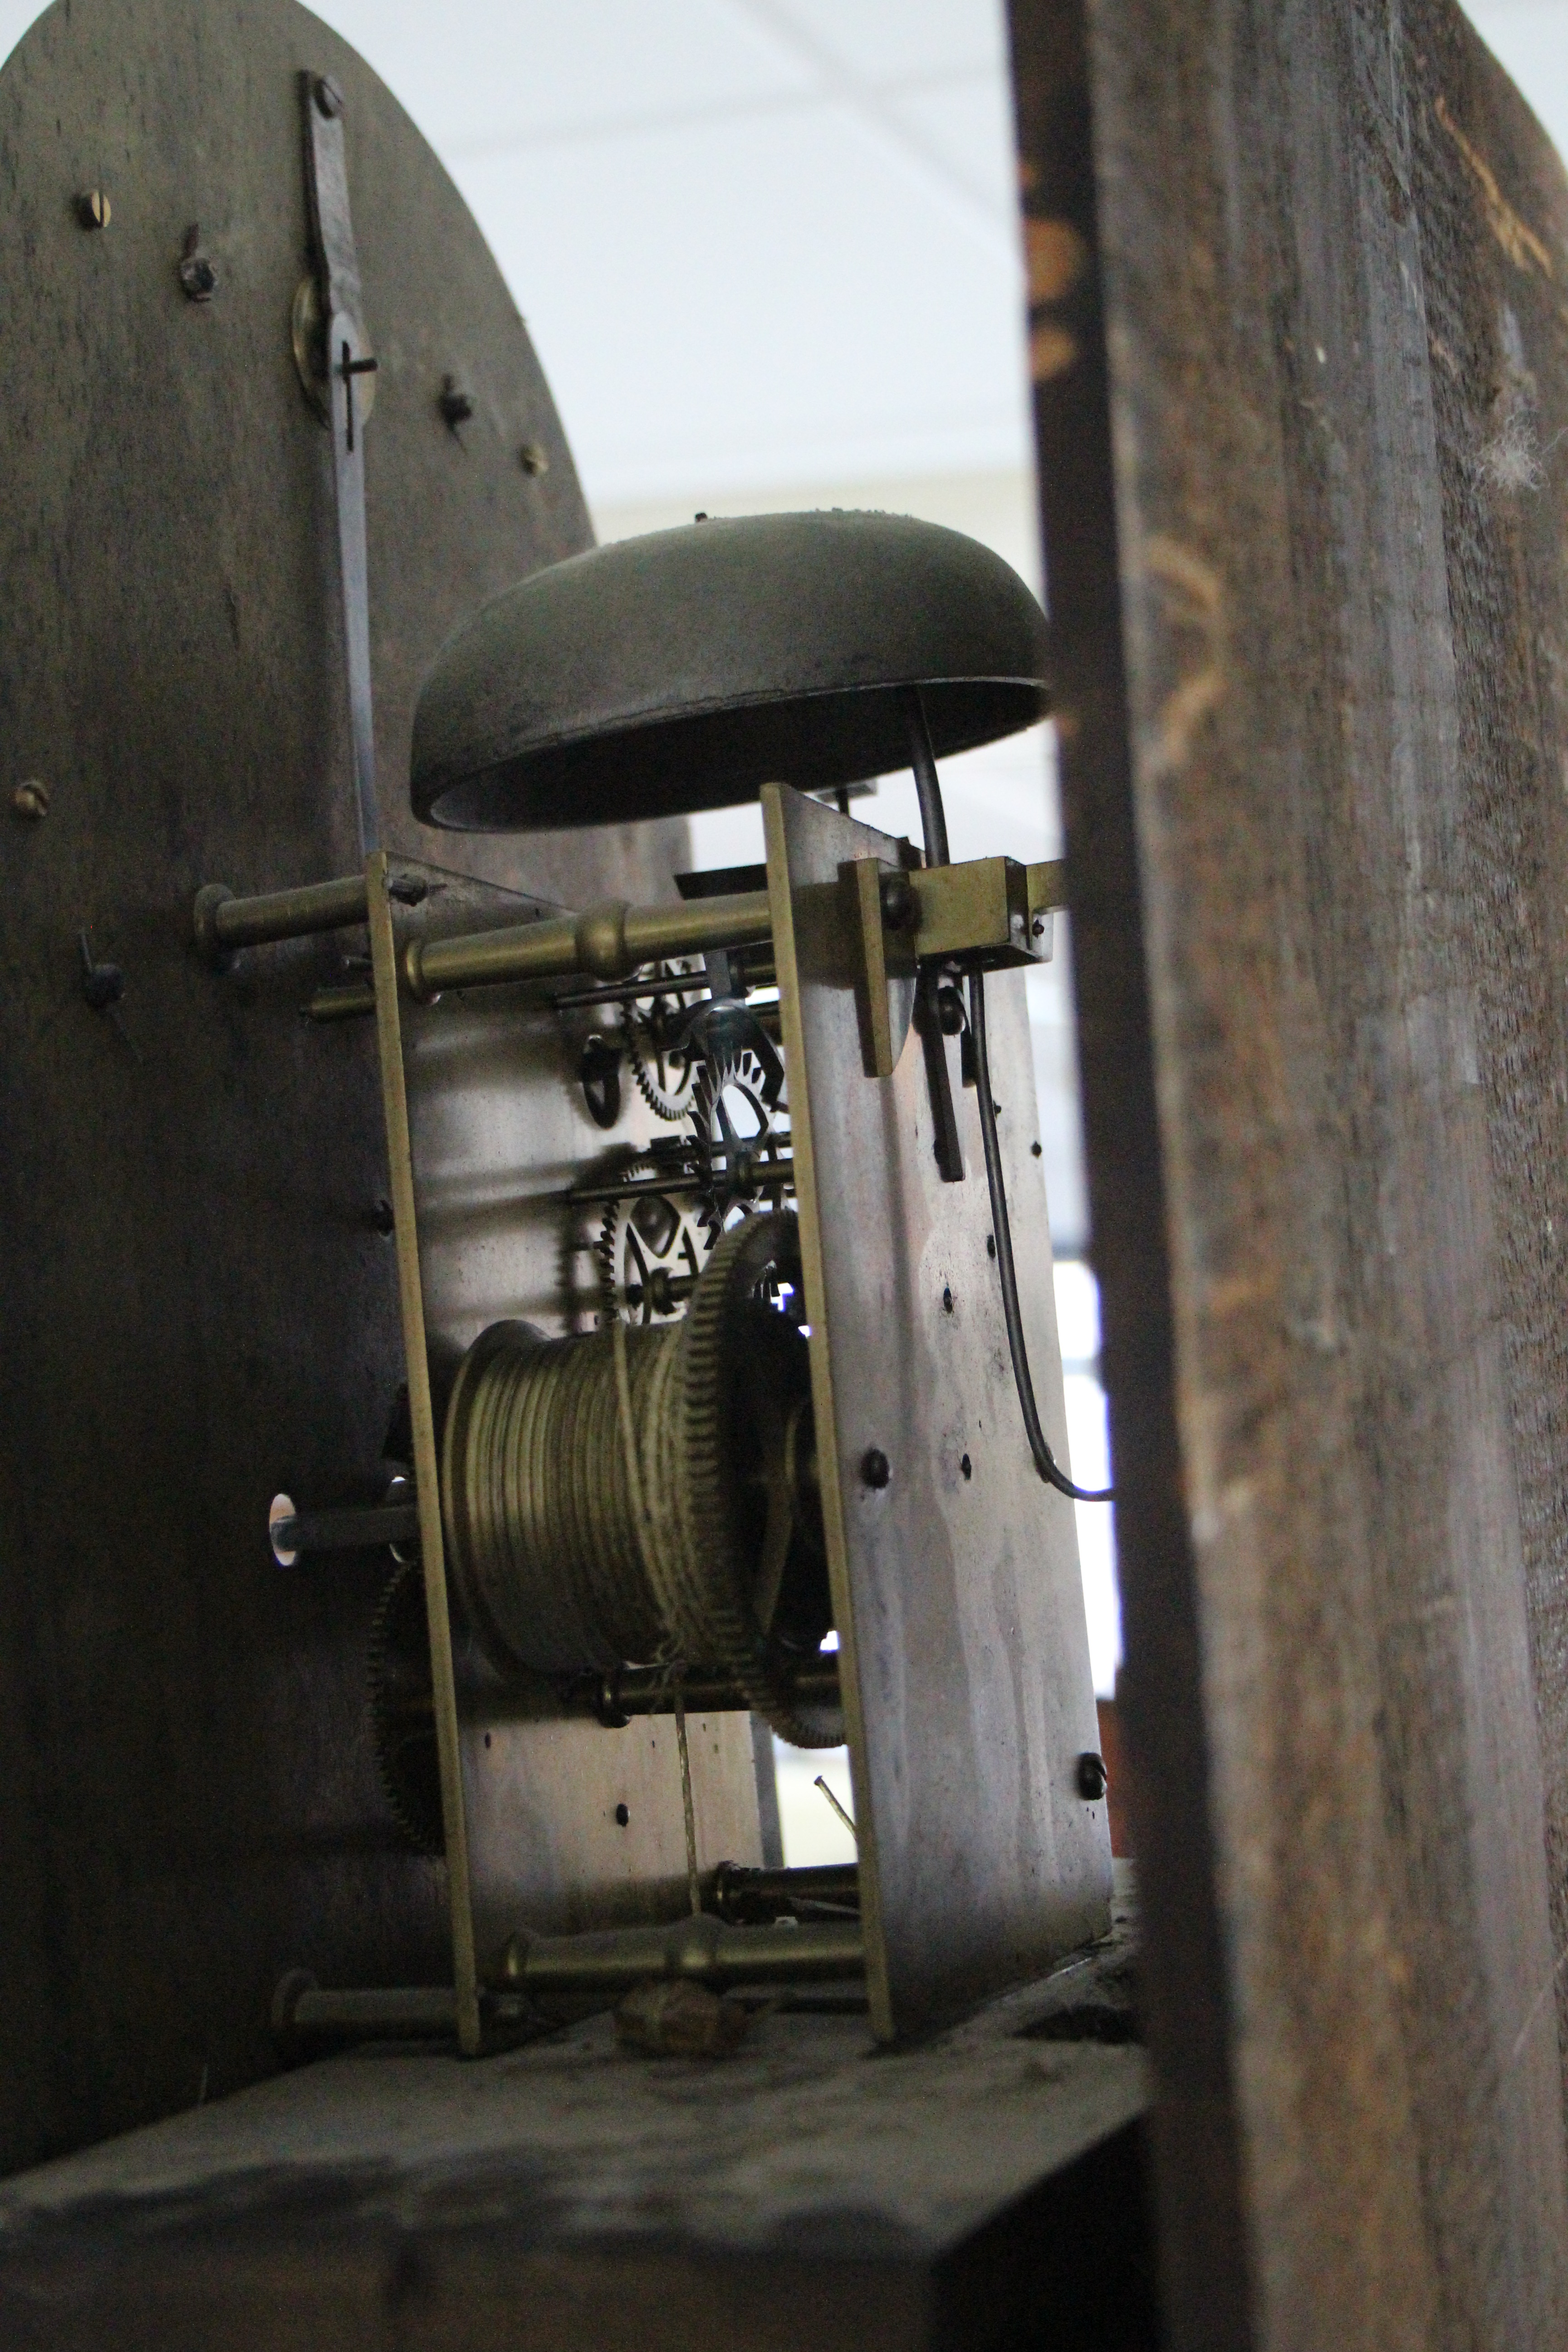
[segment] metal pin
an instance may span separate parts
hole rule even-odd
[[[819,1774],[813,1784],[820,1790],[848,1832],[858,1841],[858,1833],[854,1820],[840,1802],[826,1780],[825,1777]]]

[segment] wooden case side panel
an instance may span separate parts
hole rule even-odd
[[[1064,768],[1096,1245],[1103,1283],[1128,1649],[1125,1692],[1149,1902],[1149,1980],[1170,2312],[1177,2342],[1551,2344],[1563,2340],[1568,2267],[1562,2073],[1563,1324],[1563,482],[1546,454],[1563,422],[1563,179],[1539,131],[1452,7],[1100,5],[1079,11],[1015,3],[1047,568],[1064,656]],[[1064,438],[1087,404],[1111,464],[1097,475]],[[1159,1225],[1130,1231],[1127,1185]],[[1076,179],[1049,142],[1068,119]]]

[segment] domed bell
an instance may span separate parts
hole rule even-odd
[[[533,830],[620,823],[743,803],[772,779],[815,791],[843,786],[909,765],[908,688],[919,687],[935,755],[949,755],[1025,729],[1047,712],[1047,620],[1026,585],[998,555],[970,538],[928,522],[882,513],[828,511],[710,520],[591,550],[538,572],[492,601],[446,643],[422,688],[414,728],[411,800],[422,822],[459,830]]]

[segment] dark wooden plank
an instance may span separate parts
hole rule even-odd
[[[1562,2083],[1564,1914],[1564,532],[1568,186],[1541,131],[1451,6],[1198,5],[1118,0],[1089,11],[1014,0],[1047,570],[1062,666],[1064,773],[1096,1251],[1104,1293],[1128,1651],[1124,1696],[1150,1922],[1149,1992],[1168,2311],[1175,2342],[1559,2344],[1568,2327],[1568,2213]]]
[[[338,2057],[15,2179],[0,2190],[0,2334],[9,2347],[245,2345],[264,2352],[404,2345],[660,2352],[1003,2346],[1048,2338],[1068,2352],[1152,2346],[1152,2281],[1139,2133],[1145,2070],[1130,2014],[1131,1887],[1121,1865],[1116,1931],[1106,1944],[921,2048],[879,2053],[860,2015],[764,2014],[730,2060],[650,2062],[618,2050],[608,2017],[478,2063],[418,2049]]]
[[[339,1982],[437,1975],[445,1965],[443,1905],[435,1868],[401,1848],[377,1787],[364,1726],[365,1644],[382,1563],[284,1577],[262,1533],[272,1493],[324,1502],[373,1497],[401,1362],[392,1255],[374,1219],[387,1180],[373,1039],[363,1027],[309,1033],[297,1012],[313,979],[339,976],[331,942],[265,951],[220,982],[189,953],[190,901],[204,880],[258,890],[338,873],[353,856],[328,442],[296,380],[289,321],[307,243],[298,72],[330,69],[346,91],[349,173],[380,392],[365,439],[379,769],[388,838],[561,898],[666,891],[684,827],[542,845],[463,843],[415,826],[406,809],[407,748],[418,681],[446,633],[485,597],[590,536],[570,456],[517,310],[457,191],[398,105],[342,41],[290,0],[69,0],[33,26],[0,76],[0,297],[7,389],[0,427],[0,1286],[6,1332],[0,1370],[0,2169],[184,2105],[269,2067],[268,1995],[281,1968],[300,1962]],[[126,971],[125,1003],[111,1018],[82,1002],[77,940]],[[188,302],[176,273],[191,223],[220,271],[213,301]],[[445,373],[465,380],[477,413],[455,434],[437,406]],[[14,784],[37,775],[53,796],[41,824],[11,816]],[[110,226],[84,230],[72,200],[91,185],[110,194]],[[518,459],[525,438],[544,444],[550,471],[531,478]]]

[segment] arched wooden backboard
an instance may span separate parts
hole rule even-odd
[[[277,1570],[262,1537],[269,1496],[374,1499],[400,1363],[393,1248],[376,1226],[387,1179],[372,1034],[307,1029],[297,1011],[310,979],[339,976],[332,943],[268,950],[220,982],[189,953],[191,897],[208,879],[255,891],[342,873],[355,862],[328,436],[301,393],[289,331],[308,244],[299,75],[329,71],[345,93],[349,184],[379,389],[366,439],[373,654],[384,832],[393,845],[562,898],[662,893],[685,843],[681,825],[497,845],[429,834],[407,813],[407,751],[416,685],[442,638],[488,594],[591,540],[569,450],[518,312],[460,197],[395,100],[344,44],[290,0],[62,0],[27,35],[0,76],[0,2167],[19,2164],[236,2084],[268,2064],[267,1996],[280,1967],[300,1963],[338,1982],[428,1981],[447,1968],[437,1869],[397,1847],[362,1727],[365,1638],[380,1571],[354,1559],[314,1579]],[[125,972],[123,1002],[106,1012],[83,1001],[79,935]],[[189,300],[178,270],[191,228],[218,273],[213,299]],[[15,786],[36,778],[47,789],[42,821],[12,813]],[[438,405],[450,375],[475,404],[456,428]],[[86,226],[76,200],[92,189],[109,197],[109,225]]]

